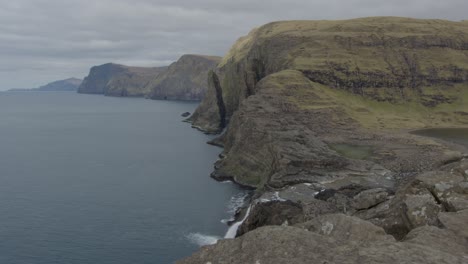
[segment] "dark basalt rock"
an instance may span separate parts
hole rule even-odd
[[[184,112],[186,113],[182,113],[181,116],[183,117],[187,117],[191,115],[191,113],[189,112]]]
[[[237,236],[241,236],[245,233],[263,226],[280,225],[293,225],[304,221],[304,215],[302,207],[300,204],[297,204],[290,201],[269,201],[271,202],[258,203],[253,206],[248,217],[238,229]]]

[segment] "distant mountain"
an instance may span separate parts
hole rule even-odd
[[[55,81],[39,87],[37,88],[18,88],[7,90],[10,91],[77,91],[78,87],[81,85],[82,81],[81,79],[73,78],[67,78],[69,79]]]
[[[112,96],[143,96],[149,92],[146,88],[147,83],[162,72],[168,68],[166,67],[155,67],[151,68],[137,67],[131,67],[112,63],[108,63],[99,66],[95,66],[91,68],[88,76],[84,80],[78,89],[78,93],[101,94]]]
[[[68,79],[56,81],[40,87],[37,89],[40,91],[77,91],[78,87],[81,85],[82,81],[81,79],[74,78],[70,78]]]
[[[132,67],[111,63],[92,67],[88,75],[78,89],[78,93],[101,94],[112,96],[134,96],[149,97],[153,99],[188,100],[200,100],[204,97],[208,85],[207,80],[208,72],[216,67],[221,59],[220,57],[199,55],[184,55],[176,62],[167,67],[143,68],[145,67]]]

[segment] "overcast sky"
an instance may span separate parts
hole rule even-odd
[[[0,89],[36,87],[51,81],[72,77],[82,78],[86,76],[91,66],[111,62],[137,66],[156,66],[167,65],[183,54],[190,53],[218,55],[222,56],[238,37],[246,34],[254,27],[276,20],[307,19],[337,19],[384,15],[457,20],[468,19],[468,0],[294,0],[126,0],[0,0]]]

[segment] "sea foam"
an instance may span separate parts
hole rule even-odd
[[[186,236],[188,237],[189,241],[199,246],[203,246],[216,244],[220,237],[207,235],[199,233],[192,233]]]

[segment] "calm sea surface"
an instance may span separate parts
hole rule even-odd
[[[0,93],[0,263],[11,264],[88,264],[108,264],[171,263],[176,259],[190,255],[201,245],[223,236],[227,228],[220,220],[230,218],[230,211],[245,193],[231,184],[214,182],[209,176],[220,149],[206,144],[210,137],[190,128],[189,124],[181,122],[181,112],[192,112],[197,106],[193,103],[160,101],[75,94],[71,92],[18,92],[14,93]]]
[[[432,129],[426,129],[413,132],[413,133],[418,135],[431,137],[438,138],[462,145],[468,147],[468,128],[436,128]]]

